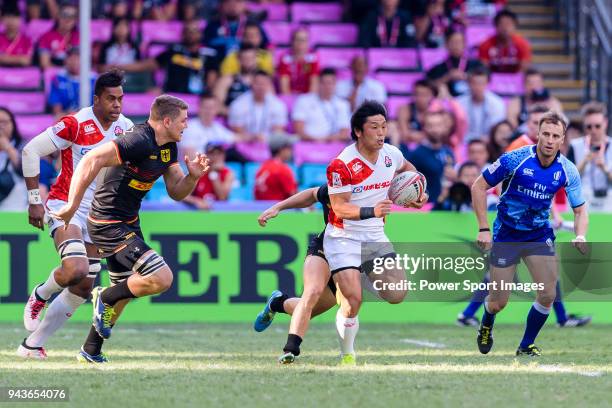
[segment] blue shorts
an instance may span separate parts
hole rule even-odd
[[[555,236],[551,227],[546,227],[528,231],[512,229],[502,225],[496,228],[493,237],[490,265],[497,267],[507,267],[518,264],[522,258],[530,255],[555,256]]]

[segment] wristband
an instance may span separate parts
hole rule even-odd
[[[487,228],[481,228],[480,227],[479,232],[490,232],[490,228],[486,227]]]
[[[375,216],[375,214],[374,207],[361,207],[360,210],[360,219],[363,220],[376,217]]]
[[[42,200],[41,198],[39,189],[34,189],[32,190],[28,190],[28,203],[31,205],[38,205],[42,204]]]
[[[586,242],[586,240],[585,236],[581,235],[577,235],[575,238],[575,241],[579,241]]]

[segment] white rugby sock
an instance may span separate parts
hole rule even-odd
[[[51,303],[42,321],[39,326],[26,340],[26,344],[31,347],[42,347],[50,336],[58,330],[72,315],[77,308],[86,300],[72,293],[66,287]]]
[[[358,315],[353,318],[348,318],[343,316],[340,308],[339,307],[336,317],[336,327],[342,355],[349,354],[354,354],[354,343],[359,327]]]
[[[54,294],[61,291],[64,288],[55,281],[54,275],[56,271],[59,267],[53,269],[53,270],[46,281],[36,289],[36,292],[39,297],[45,300],[48,300]]]

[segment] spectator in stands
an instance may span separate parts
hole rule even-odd
[[[448,113],[441,110],[426,112],[423,119],[424,123],[423,129],[425,137],[422,141],[415,149],[411,150],[407,144],[403,143],[400,148],[405,158],[414,164],[415,167],[426,177],[428,184],[429,202],[436,203],[444,187],[448,188],[455,179],[454,160],[454,155],[449,145],[445,142],[450,136],[452,130],[446,117]]]
[[[132,64],[140,59],[140,52],[138,46],[131,40],[130,21],[127,17],[122,17],[113,19],[112,34],[110,40],[103,45],[100,52],[99,61],[100,65],[115,65]]]
[[[591,102],[582,107],[582,117],[585,136],[572,141],[568,156],[576,165],[581,176],[582,187],[585,198],[589,203],[590,210],[603,211],[612,211],[612,197],[609,193],[609,186],[612,181],[612,139],[608,135],[608,121],[605,105],[595,102]]]
[[[0,34],[0,66],[28,66],[32,65],[33,50],[33,45],[31,40],[26,34],[21,32],[21,17],[20,12],[16,4],[8,5],[5,4],[2,8],[2,21],[4,28],[4,32]]]
[[[424,139],[423,126],[423,119],[427,111],[434,100],[438,95],[438,89],[431,81],[424,79],[415,82],[413,88],[412,96],[412,101],[408,104],[400,107],[397,117],[397,122],[400,139],[403,143],[419,142]]]
[[[474,139],[468,142],[467,149],[467,161],[475,163],[481,171],[490,163],[489,158],[488,144],[484,140],[478,139]]]
[[[188,21],[200,19],[209,20],[215,15],[218,8],[218,0],[209,0],[205,1],[197,0],[178,0],[179,8],[179,18],[184,21]]]
[[[455,97],[467,93],[469,90],[467,82],[467,72],[483,64],[479,60],[470,58],[466,51],[465,35],[462,30],[448,29],[445,35],[445,42],[449,57],[443,62],[431,68],[427,73],[427,78],[435,82],[439,88],[442,84],[446,86],[451,96]]]
[[[531,61],[531,47],[528,41],[516,32],[516,27],[518,23],[516,14],[508,10],[504,9],[497,13],[494,20],[496,30],[495,34],[481,44],[479,48],[479,56],[482,61],[487,64],[492,72],[511,73],[515,73],[523,71],[528,68]]]
[[[22,138],[18,129],[13,113],[6,108],[0,107],[0,211],[24,211],[27,207],[27,190],[21,172],[21,158]]]
[[[217,75],[213,68],[215,55],[215,50],[201,46],[201,31],[196,21],[184,22],[182,44],[169,45],[168,49],[154,58],[150,58],[129,64],[121,64],[117,66],[127,72],[148,72],[157,70],[164,66],[166,73],[165,78],[164,91],[168,92],[192,94],[201,94],[212,84],[216,81]]]
[[[457,102],[460,104],[467,115],[468,125],[468,129],[464,141],[468,141],[478,138],[486,140],[490,130],[493,125],[506,118],[506,114],[505,105],[502,99],[497,95],[487,89],[489,83],[490,77],[488,70],[484,67],[476,67],[468,73],[468,82],[469,92],[457,98]]]
[[[530,68],[525,71],[524,80],[524,94],[514,98],[509,102],[507,110],[507,119],[511,122],[514,127],[523,127],[527,120],[529,108],[535,104],[547,106],[550,109],[559,112],[563,112],[562,106],[559,100],[550,94],[549,90],[544,85],[544,80],[541,72],[534,68]]]
[[[399,0],[380,0],[380,8],[371,11],[360,25],[358,41],[359,46],[366,48],[377,47],[389,48],[392,47],[412,47],[416,46],[415,33],[415,28],[410,14],[406,11],[399,8]]]
[[[36,19],[56,19],[58,15],[60,9],[56,0],[26,0],[27,8],[27,19],[28,21]]]
[[[492,127],[489,134],[487,145],[489,156],[489,161],[494,162],[505,152],[510,142],[513,132],[512,124],[506,120],[503,120]]]
[[[427,4],[424,14],[415,16],[414,20],[417,44],[427,48],[441,48],[444,44],[445,32],[452,27],[454,23],[445,13],[445,7],[444,0],[430,0]]]
[[[326,68],[321,71],[319,82],[319,88],[318,93],[310,93],[299,96],[293,108],[292,116],[294,132],[304,141],[317,141],[321,142],[336,141],[348,141],[350,125],[350,107],[347,101],[336,96],[336,71],[330,68]]]
[[[287,138],[280,137],[271,139],[269,144],[272,158],[264,162],[256,174],[254,193],[255,200],[272,200],[279,201],[287,198],[294,194],[297,190],[297,183],[291,169],[286,163],[290,161],[292,157],[292,146],[291,141]]]
[[[203,43],[217,51],[217,62],[219,65],[226,55],[238,49],[243,37],[247,22],[246,0],[220,0],[218,17],[214,18],[208,22],[204,31]],[[267,38],[264,30],[260,27],[264,43],[267,43]]]
[[[272,81],[269,75],[264,71],[258,71],[255,75],[253,80],[252,89],[238,97],[230,106],[228,120],[231,129],[236,132],[240,139],[247,142],[252,141],[267,142],[275,134],[280,134],[284,132],[288,121],[288,113],[285,104],[277,97],[272,93]]]
[[[79,33],[76,25],[78,12],[77,7],[71,4],[63,4],[60,9],[58,17],[53,28],[41,37],[38,44],[39,64],[41,68],[45,69],[53,65],[58,66],[62,66],[66,57],[68,50],[79,45]]]
[[[467,161],[460,166],[458,171],[457,180],[446,190],[439,196],[438,201],[434,209],[439,210],[463,212],[472,212],[471,195],[471,187],[482,171],[482,167],[471,161]]]
[[[352,112],[367,99],[376,101],[385,104],[387,100],[387,93],[384,85],[379,81],[367,76],[369,71],[366,59],[362,56],[355,56],[351,62],[351,68],[352,78],[344,80],[338,82],[336,94],[340,97],[348,100],[351,106]]]
[[[235,176],[231,169],[226,166],[226,159],[225,148],[223,144],[209,143],[206,148],[206,154],[209,160],[210,170],[200,178],[192,194],[183,200],[186,203],[191,205],[200,210],[209,210],[214,201],[226,201],[229,197],[233,184],[235,180]]]
[[[132,11],[133,9],[133,18],[137,20],[147,19],[154,20],[167,21],[175,19],[177,11],[177,7],[176,0],[133,0]]]
[[[192,157],[197,152],[202,152],[209,143],[216,144],[222,144],[227,147],[233,145],[236,141],[236,135],[217,120],[220,110],[220,103],[214,95],[210,92],[206,92],[201,96],[200,101],[198,115],[196,118],[189,119],[188,126],[184,131],[180,146],[182,152]]]
[[[525,146],[537,143],[537,137],[539,130],[539,122],[541,118],[549,109],[543,105],[534,105],[529,110],[528,120],[527,121],[526,132],[517,137],[507,146],[506,151],[512,151],[524,146]]]
[[[291,48],[281,56],[278,68],[279,83],[280,93],[286,95],[295,93],[302,94],[300,93],[316,92],[318,84],[318,76],[320,72],[319,60],[317,54],[309,51],[309,34],[307,29],[303,27],[294,31],[291,38]]]
[[[48,105],[55,116],[59,117],[78,110],[80,103],[79,93],[80,91],[80,81],[79,77],[80,71],[79,47],[72,47],[68,52],[65,61],[65,69],[61,71],[52,79],[48,101]],[[95,80],[95,76],[91,72],[91,99],[93,95]]]
[[[214,93],[219,100],[224,102],[224,106],[229,106],[236,98],[248,91],[251,87],[254,75],[257,70],[257,49],[249,44],[243,43],[238,53],[239,69],[239,73],[234,75],[224,75],[218,80],[214,87]]]
[[[248,44],[256,49],[256,55],[257,69],[265,71],[272,76],[274,72],[274,66],[273,57],[270,51],[267,50],[263,40],[261,28],[259,24],[252,22],[247,22],[244,31],[243,40],[243,44]],[[240,71],[240,64],[237,51],[233,51],[226,56],[221,65],[220,72],[222,76],[232,76],[238,74]]]

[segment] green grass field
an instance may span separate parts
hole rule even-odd
[[[514,353],[523,329],[517,325],[499,325],[495,332],[495,346],[491,354],[482,357],[476,349],[474,329],[437,325],[362,324],[357,341],[358,366],[354,368],[338,367],[336,335],[332,324],[315,324],[307,336],[298,362],[290,366],[279,366],[276,361],[286,338],[287,320],[281,318],[267,332],[255,333],[247,324],[203,324],[119,325],[105,348],[112,362],[103,366],[82,365],[76,362],[75,355],[87,331],[84,323],[66,325],[47,345],[49,359],[45,361],[22,361],[13,354],[25,333],[20,324],[0,324],[0,386],[61,386],[69,388],[70,403],[57,403],[50,406],[109,407],[240,407],[329,406],[337,407],[442,406],[473,406],[492,407],[529,406],[612,406],[612,326],[598,325],[577,329],[559,329],[550,324],[546,326],[538,342],[545,354],[538,359],[515,359]],[[0,406],[36,406],[29,403],[6,404]],[[486,391],[484,399],[478,391]]]

